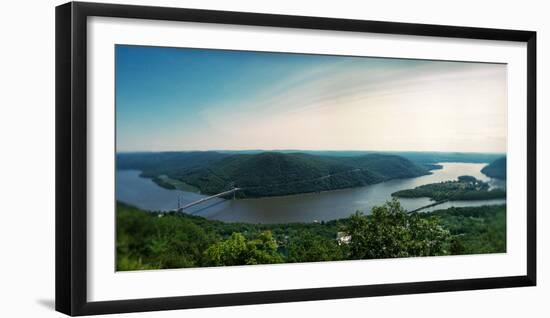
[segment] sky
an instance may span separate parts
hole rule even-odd
[[[300,54],[116,45],[116,115],[117,151],[243,150],[256,149],[422,151],[494,152],[506,152],[507,122],[507,98],[506,65],[498,64]]]

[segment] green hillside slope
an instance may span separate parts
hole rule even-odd
[[[499,179],[506,180],[506,167],[507,165],[505,156],[494,161],[482,169],[481,172],[490,177]]]
[[[333,190],[367,185],[397,178],[410,178],[430,173],[426,169],[402,157],[393,155],[371,154],[353,157],[342,157],[322,156],[300,153],[265,152],[257,154],[235,154],[231,155],[214,152],[190,152],[188,153],[130,154],[117,155],[117,168],[122,169],[140,169],[144,177],[149,177],[158,182],[158,177],[164,175],[197,188],[204,194],[213,194],[225,191],[234,186],[242,189],[236,193],[238,197],[259,197],[284,195]],[[160,186],[167,186],[164,181]]]
[[[435,201],[458,200],[486,200],[506,198],[506,191],[501,189],[490,189],[489,184],[470,176],[460,176],[457,180],[447,181],[436,183],[427,184],[410,189],[402,190],[392,193],[392,196],[402,198],[411,198],[428,197]]]

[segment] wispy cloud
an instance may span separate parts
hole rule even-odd
[[[476,151],[506,151],[507,98],[506,93],[506,66],[495,64],[403,60],[395,59],[334,57],[305,67],[295,67],[268,81],[257,78],[262,83],[249,91],[219,93],[186,118],[185,125],[179,125],[177,120],[166,121],[171,128],[168,134],[158,134],[145,143],[149,150],[176,149],[348,149]],[[226,79],[241,87],[251,80],[254,67],[239,70],[243,77],[235,76]]]

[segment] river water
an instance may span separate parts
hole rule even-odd
[[[398,179],[358,188],[338,190],[316,193],[254,199],[226,200],[217,198],[192,207],[186,212],[212,219],[230,222],[265,223],[283,223],[325,221],[347,217],[357,211],[369,213],[373,206],[380,205],[391,198],[391,193],[400,190],[407,189],[430,183],[453,180],[462,175],[469,175],[490,183],[491,187],[505,188],[505,181],[489,178],[479,171],[487,164],[465,163],[440,163],[444,169],[433,170],[432,174],[409,179]],[[177,207],[178,195],[181,199],[183,204],[193,202],[206,196],[195,193],[176,190],[170,190],[162,188],[149,179],[139,177],[141,171],[133,170],[116,170],[116,196],[118,201],[124,202],[146,210],[163,211],[171,210]],[[505,204],[505,198],[495,200],[467,201],[450,201],[422,211],[427,211],[455,206],[476,206],[492,204]],[[429,198],[416,198],[408,199],[402,198],[401,203],[406,209],[413,210],[432,203]]]

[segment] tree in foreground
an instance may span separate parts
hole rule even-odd
[[[309,231],[303,231],[295,236],[289,244],[288,249],[288,255],[287,262],[307,262],[330,261],[342,260],[344,258],[343,249],[338,246],[335,239],[328,239],[315,234]]]
[[[372,208],[372,214],[367,216],[358,212],[352,216],[346,230],[351,239],[349,245],[350,259],[373,259],[420,256],[432,256],[449,254],[445,249],[449,242],[450,233],[441,226],[436,218],[426,218],[414,213],[410,214],[402,207],[396,198],[382,206]]]
[[[219,266],[264,264],[279,263],[283,263],[283,258],[277,251],[278,246],[276,241],[270,231],[265,231],[260,233],[256,239],[248,240],[243,234],[236,232],[232,234],[229,238],[225,240],[212,245],[204,252],[204,261],[207,266]]]

